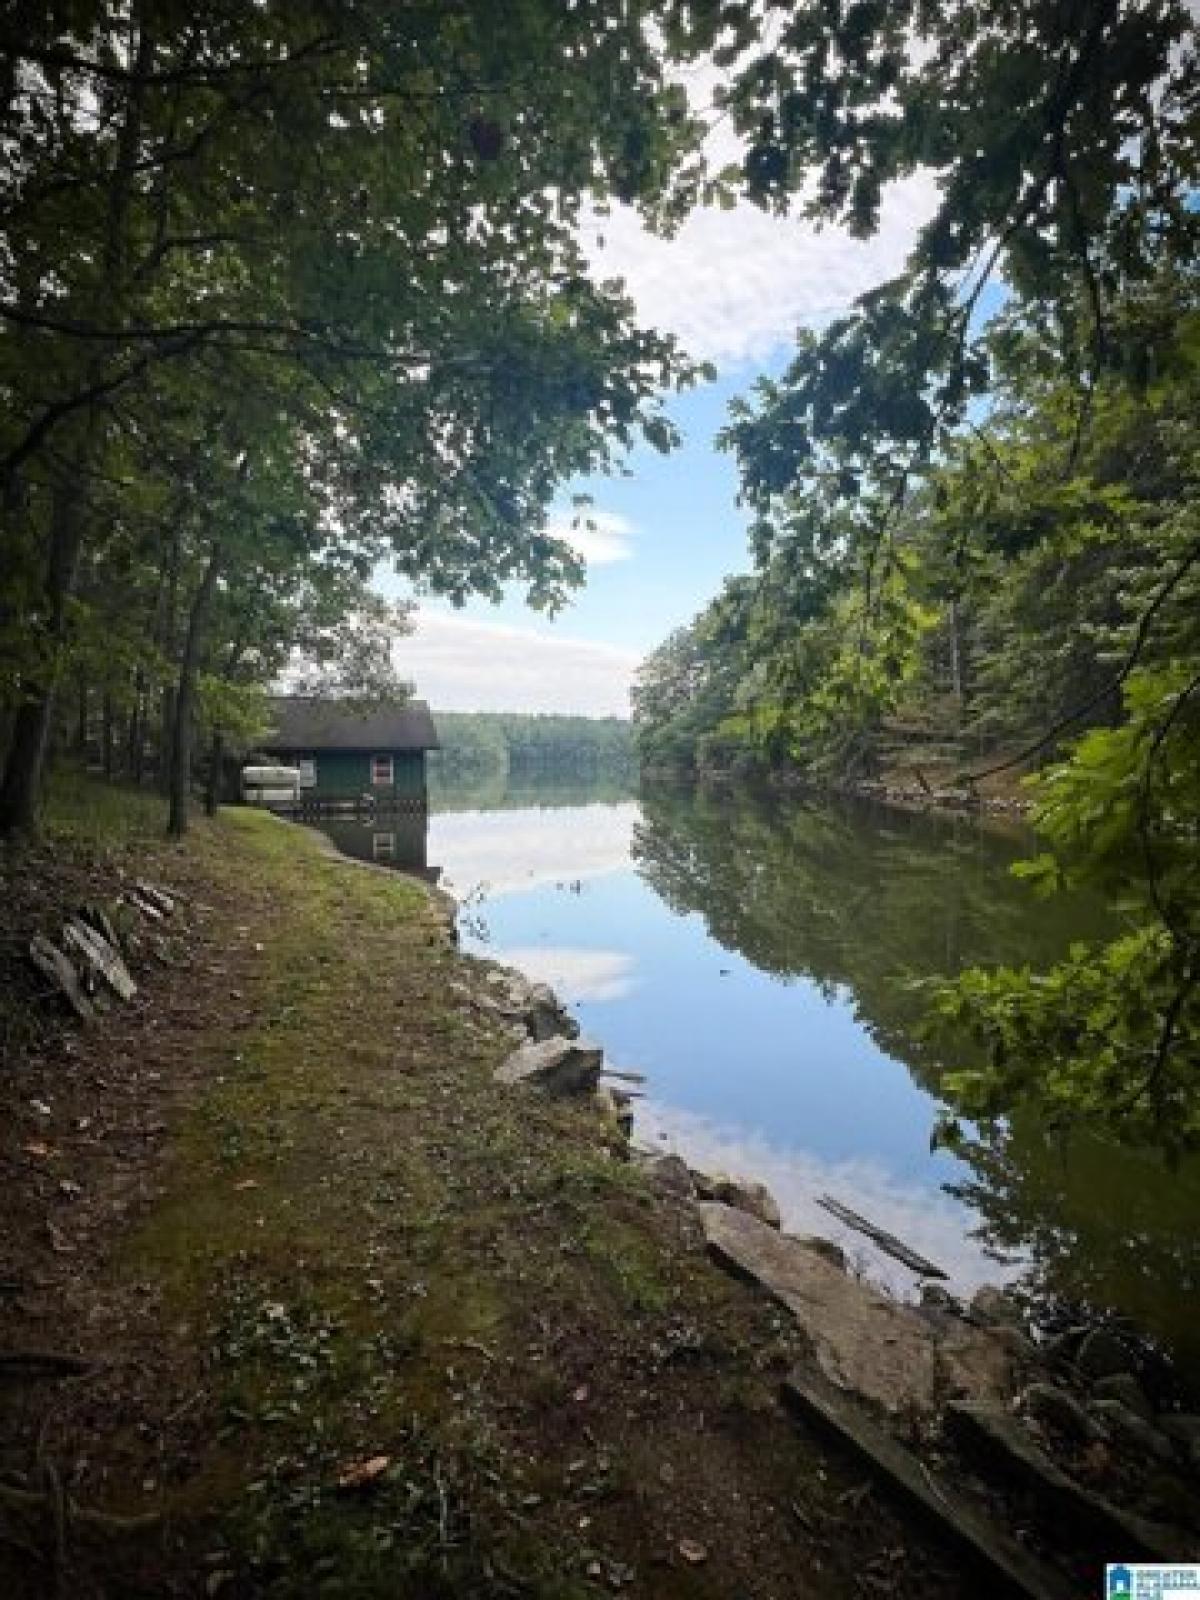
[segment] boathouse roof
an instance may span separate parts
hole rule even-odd
[[[420,751],[441,748],[427,702],[415,699],[371,705],[306,696],[277,696],[270,699],[273,732],[259,743],[264,751],[340,750],[373,751]]]

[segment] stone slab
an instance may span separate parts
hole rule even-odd
[[[603,1064],[603,1050],[585,1040],[560,1037],[520,1045],[496,1070],[495,1077],[498,1082],[512,1086],[524,1084],[539,1088],[552,1095],[572,1095],[590,1093],[597,1087]]]
[[[856,1453],[896,1493],[940,1530],[947,1540],[993,1580],[988,1590],[1023,1596],[1030,1600],[1070,1600],[1076,1591],[1060,1573],[1033,1558],[1007,1534],[965,1503],[955,1486],[939,1481],[915,1454],[872,1423],[852,1400],[812,1373],[794,1372],[784,1385],[784,1397],[793,1410]]]
[[[761,1286],[790,1311],[810,1339],[821,1373],[840,1388],[850,1390],[891,1412],[932,1412],[935,1402],[935,1340],[933,1331],[922,1318],[847,1275],[839,1267],[803,1243],[791,1239],[746,1213],[711,1201],[698,1206],[709,1250],[724,1264]]]
[[[983,1465],[1034,1492],[1038,1508],[1051,1520],[1072,1527],[1078,1535],[1095,1541],[1099,1549],[1120,1550],[1123,1558],[1174,1561],[1188,1559],[1190,1541],[1176,1532],[1117,1507],[1073,1481],[1029,1435],[1015,1418],[988,1405],[957,1401],[946,1407],[945,1420],[948,1433],[965,1449],[970,1450]]]

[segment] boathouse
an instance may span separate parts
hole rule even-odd
[[[276,696],[270,702],[273,730],[258,746],[272,760],[299,770],[301,804],[337,806],[371,801],[377,806],[424,807],[427,802],[426,756],[440,745],[427,703],[416,699],[372,705],[301,696]]]

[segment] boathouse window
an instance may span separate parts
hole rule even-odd
[[[372,756],[371,763],[371,780],[373,786],[390,786],[393,782],[393,757],[389,754],[377,754]]]
[[[299,774],[299,784],[302,789],[315,787],[317,782],[316,765],[315,757],[310,756],[302,756],[297,759],[296,764]]]

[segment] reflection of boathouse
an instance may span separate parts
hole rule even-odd
[[[425,812],[427,805],[426,752],[440,746],[427,704],[418,700],[364,707],[353,703],[309,697],[283,696],[271,700],[272,731],[259,747],[273,760],[300,771],[300,810],[354,809]]]
[[[321,832],[331,840],[342,855],[418,876],[434,884],[440,878],[440,867],[429,868],[427,859],[428,819],[425,811],[411,808],[382,810],[371,816],[323,815],[319,824]]]

